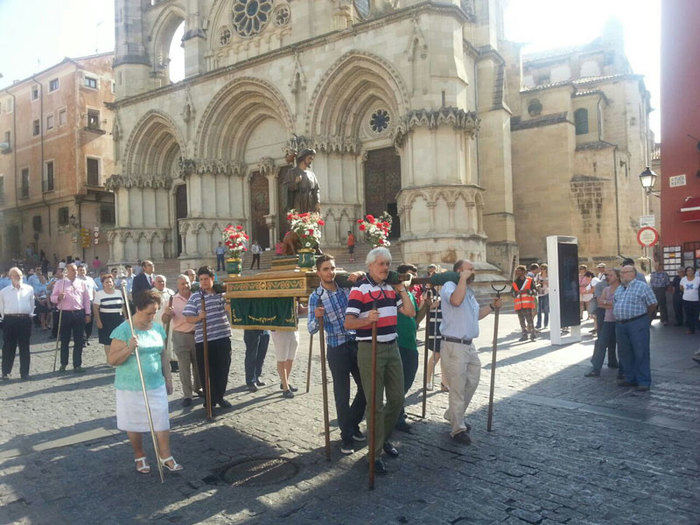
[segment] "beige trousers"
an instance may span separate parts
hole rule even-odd
[[[201,384],[197,366],[195,348],[194,332],[188,333],[172,331],[172,346],[178,358],[179,366],[179,374],[183,391],[183,397],[188,398],[193,398],[193,387],[195,392],[201,389]]]
[[[447,383],[449,387],[449,405],[444,417],[449,420],[452,426],[451,437],[467,429],[464,420],[467,408],[477,388],[480,379],[481,363],[474,345],[466,345],[443,340],[441,344],[441,357],[444,362],[444,372],[447,376]]]

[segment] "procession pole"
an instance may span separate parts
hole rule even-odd
[[[312,361],[313,339],[313,333],[310,336],[309,342],[308,363],[307,368],[306,389],[306,393],[308,393],[310,389],[311,367]]]
[[[427,375],[428,363],[428,357],[430,337],[429,338],[430,320],[430,308],[431,294],[425,294],[429,297],[425,298],[429,301],[428,306],[428,313],[426,319],[424,351],[423,397],[422,402],[422,418],[426,419],[427,392],[428,374]],[[434,336],[437,337],[436,331],[434,328]],[[434,345],[436,347],[436,341]]]
[[[374,491],[375,465],[375,449],[376,437],[375,433],[376,425],[376,376],[377,354],[377,323],[375,320],[372,324],[372,337],[371,352],[372,350],[371,363],[372,367],[371,372],[371,388],[370,411],[370,419],[369,423],[370,429],[369,452],[369,489]],[[376,301],[373,301],[372,310],[376,310]]]
[[[328,397],[327,379],[326,360],[325,345],[324,322],[323,316],[319,320],[320,345],[322,384],[323,400],[324,422],[325,446],[326,457],[328,461],[331,461],[331,450],[330,437],[329,420]]]
[[[164,475],[161,463],[161,458],[152,418],[142,367],[140,359],[140,353],[137,345],[134,351],[141,384],[149,427],[155,452],[156,452],[158,469],[161,483],[164,483]],[[133,319],[130,310],[126,288],[126,283],[122,283],[122,292],[127,311],[128,319],[132,337],[135,337],[135,333],[133,323]]]
[[[54,359],[53,372],[57,371],[56,370],[57,361],[59,349],[59,344],[61,340],[61,335],[60,330],[61,332],[62,316],[63,310],[59,309],[59,316],[57,334]],[[57,306],[58,309],[58,303]]]
[[[205,397],[206,419],[210,421],[213,420],[213,411],[211,395],[211,387],[209,363],[209,358],[207,332],[206,310],[204,292],[200,286],[201,304],[202,313],[204,313],[204,317],[202,320],[203,346],[203,354],[205,377]]]

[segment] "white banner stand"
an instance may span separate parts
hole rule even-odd
[[[572,244],[577,246],[577,238],[568,236],[549,236],[546,238],[547,244],[549,287],[550,314],[549,318],[550,324],[550,340],[553,345],[563,345],[581,341],[581,330],[580,323],[568,327],[570,331],[567,335],[561,335],[562,319],[561,310],[563,299],[563,295],[560,286],[561,263],[563,262],[560,258],[560,244]],[[578,297],[578,279],[576,282],[576,297]],[[576,268],[578,271],[578,258],[576,258]],[[573,261],[567,261],[569,265]],[[577,310],[580,307],[576,305]]]

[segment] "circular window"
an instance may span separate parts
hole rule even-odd
[[[384,131],[388,128],[390,120],[390,116],[388,112],[383,109],[379,109],[371,115],[369,124],[372,131],[376,133],[380,133]]]
[[[542,105],[538,99],[534,99],[528,103],[528,112],[530,116],[537,116],[541,114],[542,110]]]
[[[252,36],[259,33],[265,26],[269,20],[271,11],[273,6],[273,0],[236,0],[233,9],[233,24],[235,29],[238,34],[244,37]]]

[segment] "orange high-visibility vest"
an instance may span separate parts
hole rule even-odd
[[[535,297],[529,293],[531,290],[533,281],[531,277],[526,277],[521,290],[514,281],[512,284],[513,288],[516,293],[514,300],[514,308],[516,311],[522,309],[536,309]]]

